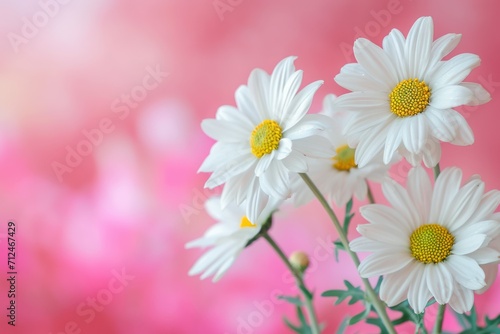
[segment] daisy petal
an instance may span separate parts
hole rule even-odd
[[[468,289],[475,290],[482,289],[485,285],[485,276],[484,272],[481,268],[477,263],[477,262],[470,258],[465,256],[455,255],[451,254],[446,260],[443,264],[447,266],[448,269],[452,274],[455,280],[462,286]]]
[[[308,172],[308,167],[305,156],[302,154],[295,151],[292,151],[286,158],[282,160],[283,165],[291,172],[300,173],[304,173]]]
[[[415,22],[410,31],[406,40],[405,49],[405,54],[408,61],[408,73],[409,77],[422,78],[428,65],[432,46],[433,32],[433,22],[431,17],[422,17]]]
[[[428,122],[429,122],[431,131],[436,138],[444,142],[449,142],[454,140],[457,131],[456,124],[452,122],[453,116],[449,114],[456,112],[454,110],[448,109],[439,110],[431,106],[429,106],[426,111],[423,115],[427,118]]]
[[[450,300],[449,304],[455,312],[461,314],[470,311],[473,305],[474,296],[472,291],[463,287],[456,283],[454,287],[454,292]]]
[[[309,109],[313,99],[314,95],[319,88],[323,83],[323,81],[317,81],[310,84],[305,87],[296,95],[290,103],[285,113],[286,117],[281,117],[281,124],[284,131],[288,130],[300,121],[306,114]]]
[[[388,91],[394,87],[398,82],[394,67],[390,59],[384,51],[384,50],[379,47],[368,40],[363,38],[358,38],[354,44],[354,54],[357,61],[372,77],[379,78],[385,78],[384,82],[380,83],[382,88]]]
[[[370,255],[364,259],[362,263],[359,265],[358,270],[361,276],[365,278],[370,277],[384,275],[393,273],[400,270],[408,264],[414,260],[411,256],[400,254],[395,257],[393,252],[388,253],[378,253]]]
[[[446,267],[439,265],[425,265],[425,274],[427,281],[427,286],[433,296],[439,304],[444,304],[448,303],[452,295],[453,291],[453,278],[451,274]]]
[[[396,305],[404,301],[407,297],[410,284],[413,284],[414,278],[418,271],[418,267],[414,264],[409,264],[398,272],[393,274],[385,275],[380,288],[380,298],[387,303],[388,306],[391,307]],[[401,277],[405,277],[405,279],[401,281]]]
[[[485,292],[495,281],[497,276],[498,270],[498,263],[493,263],[495,264],[490,264],[482,266],[483,270],[484,270],[486,278],[486,286],[483,288],[476,291],[475,292],[479,294],[481,294]]]
[[[298,123],[296,123],[294,127],[287,130],[283,131],[283,136],[289,139],[293,140],[300,139],[314,135],[315,135],[323,131],[328,128],[329,121],[328,117],[323,115],[313,114],[305,115],[302,120]]]
[[[366,166],[375,157],[382,151],[385,143],[385,136],[379,134],[386,132],[389,124],[387,121],[387,123],[383,123],[375,128],[373,128],[371,133],[367,134],[367,136],[360,141],[356,148],[355,155],[355,160],[358,165],[358,167],[362,168]]]
[[[472,253],[468,254],[468,256],[475,260],[478,264],[482,265],[483,270],[487,264],[493,263],[498,264],[500,261],[500,251],[498,251],[494,249],[486,247],[485,249],[484,247],[479,249]],[[485,273],[486,277],[486,281],[488,279],[488,275],[489,274]],[[486,283],[488,284],[488,280]]]
[[[453,245],[452,253],[458,255],[464,255],[469,254],[477,250],[482,246],[485,241],[487,237],[487,235],[483,234],[476,234],[464,239],[457,242]]]
[[[402,137],[403,133],[401,130],[401,124],[400,124],[402,120],[396,118],[389,126],[388,133],[386,139],[384,151],[383,160],[385,164],[389,164],[402,142]]]
[[[232,256],[223,262],[220,266],[217,272],[214,276],[212,281],[215,283],[215,282],[219,281],[222,277],[224,275],[234,262],[238,254],[234,254],[236,255]]]
[[[418,314],[424,312],[427,303],[432,295],[430,291],[427,286],[427,282],[424,276],[425,269],[423,264],[419,263],[416,266],[414,278],[409,288],[408,295],[408,301],[410,305],[414,310]]]
[[[256,124],[260,124],[259,113],[256,107],[252,98],[250,90],[248,86],[242,85],[237,89],[235,93],[235,97],[237,108],[225,106],[220,107],[217,112],[216,117],[222,119],[235,118],[239,118],[238,122],[244,122],[244,118],[250,120],[249,127],[252,131]]]
[[[295,70],[293,63],[296,58],[292,56],[284,59],[277,64],[271,76],[269,102],[271,118],[276,120],[281,123],[284,111],[284,107],[288,104],[295,93],[285,91],[285,85],[287,84],[288,80],[293,74]],[[299,74],[301,78],[301,73],[295,74],[296,78]],[[297,85],[297,89],[301,82]]]
[[[456,145],[464,146],[474,144],[474,135],[470,127],[462,115],[452,109],[453,112],[450,114],[451,118],[450,123],[456,127],[457,131],[455,138],[450,142]]]
[[[202,121],[201,126],[204,132],[210,137],[216,140],[230,143],[237,142],[247,139],[249,137],[249,133],[241,129],[241,127],[235,126],[235,123],[229,121],[223,120],[210,119],[206,119]]]
[[[255,170],[255,174],[258,178],[259,177],[266,172],[273,161],[274,155],[275,155],[275,151],[274,151],[269,154],[266,154],[261,157],[258,161]]]
[[[450,85],[439,88],[432,92],[430,101],[430,105],[438,109],[446,109],[468,104],[474,97],[471,91],[465,87],[458,85]]]
[[[251,72],[248,82],[248,85],[251,95],[253,101],[261,120],[270,118],[268,110],[269,100],[270,76],[266,72],[261,69],[256,69]]]
[[[352,91],[369,91],[378,90],[380,86],[380,83],[372,78],[360,64],[355,63],[351,63],[343,66],[339,74],[335,76],[334,81],[342,87]]]
[[[491,96],[488,91],[481,86],[481,85],[476,83],[462,82],[460,85],[469,89],[470,89],[473,94],[473,98],[471,100],[467,105],[474,106],[480,105],[488,102],[491,100]]]
[[[460,54],[445,62],[433,73],[432,80],[432,89],[439,89],[446,86],[459,84],[461,82],[469,75],[472,69],[480,65],[480,60],[478,56],[473,54],[463,53],[465,54]]]
[[[281,160],[287,157],[292,151],[292,141],[288,138],[282,138],[279,143],[278,149],[276,154],[276,158],[279,160]]]
[[[461,35],[459,34],[449,33],[439,38],[433,42],[431,52],[431,59],[428,61],[431,66],[436,64],[443,58],[447,55],[457,46],[461,39]],[[424,79],[427,80],[427,78]]]
[[[259,178],[254,178],[251,183],[248,192],[246,203],[246,215],[250,221],[256,221],[261,212],[263,211],[267,204],[269,200],[269,196],[263,192],[260,186]]]
[[[419,220],[419,216],[413,203],[407,191],[399,184],[392,179],[388,179],[387,181],[383,183],[382,188],[384,195],[391,205],[402,215],[404,219],[406,224],[412,228],[412,230],[416,229],[423,222]]]
[[[362,252],[373,251],[373,249],[377,249],[383,251],[384,251],[384,244],[380,242],[363,237],[358,237],[350,242],[349,245],[352,251],[358,252]],[[388,249],[387,247],[386,250]]]
[[[406,66],[404,50],[405,46],[405,39],[402,33],[398,29],[394,29],[383,39],[383,48],[387,53],[391,60],[395,65],[397,73],[397,80],[399,81],[404,80],[408,72],[407,66]]]
[[[360,208],[360,212],[363,217],[364,218],[373,224],[379,224],[384,225],[384,228],[390,228],[396,230],[394,231],[401,230],[406,231],[409,235],[413,230],[410,225],[406,222],[404,217],[396,210],[390,207],[384,205],[378,204],[374,204],[370,205],[367,205]]]
[[[442,220],[439,222],[449,229],[452,233],[461,227],[471,216],[479,205],[484,189],[484,183],[479,179],[472,179],[460,189],[455,197],[450,198],[451,204],[444,210],[442,210]]]
[[[289,181],[289,176],[288,172],[281,162],[276,161],[270,165],[268,169],[261,177],[261,186],[264,192],[265,192],[270,196],[274,198],[285,199],[290,196]]]
[[[444,217],[443,213],[448,211],[450,207],[451,210],[456,207],[452,201],[459,189],[462,176],[461,170],[457,168],[447,168],[441,172],[440,176],[438,177],[434,186],[434,190],[431,202],[431,208],[429,221],[436,222],[440,222],[444,221]]]
[[[403,133],[403,142],[406,148],[412,153],[420,153],[426,141],[427,137],[428,129],[427,124],[423,115],[419,114],[407,120],[401,130]]]
[[[241,156],[237,157],[230,161],[225,164],[213,172],[209,179],[205,182],[205,187],[212,189],[226,182],[231,178],[244,172],[249,169],[251,169],[255,162],[255,159],[249,154],[242,154]]]
[[[472,216],[470,222],[477,222],[485,219],[495,211],[500,204],[500,191],[496,190],[492,190],[487,193],[483,195],[479,204],[476,210]]]

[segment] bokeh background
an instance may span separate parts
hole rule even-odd
[[[218,0],[76,0],[2,1],[0,5],[0,225],[0,333],[173,333],[218,333],[222,334],[287,333],[281,316],[295,320],[294,308],[275,298],[277,294],[296,295],[292,278],[265,242],[257,242],[244,252],[223,279],[217,283],[186,276],[189,269],[203,251],[183,249],[185,243],[201,235],[213,222],[202,209],[205,198],[219,192],[202,189],[208,175],[196,172],[214,142],[203,134],[199,125],[203,118],[213,117],[219,105],[234,104],[234,92],[256,66],[271,71],[277,62],[288,55],[297,55],[296,67],[304,70],[304,84],[320,79],[326,81],[315,97],[311,112],[319,112],[324,95],[345,93],[332,79],[343,65],[354,60],[350,49],[356,37],[365,36],[378,44],[393,27],[406,33],[417,18],[428,14],[434,18],[436,38],[448,32],[463,33],[462,41],[451,56],[467,51],[481,56],[483,64],[472,72],[468,80],[482,83],[494,99],[484,107],[461,109],[474,131],[477,143],[469,147],[443,146],[442,166],[460,165],[466,177],[478,173],[485,179],[488,189],[500,188],[500,134],[498,130],[500,100],[499,31],[499,2],[383,0],[378,1]],[[299,249],[310,253],[313,262],[306,281],[318,294],[327,289],[342,288],[344,278],[359,284],[354,266],[343,253],[336,263],[330,246],[336,235],[326,216],[315,203],[301,208],[284,207],[278,215],[272,233],[287,253]],[[16,327],[7,326],[7,222],[16,223]],[[334,333],[345,316],[359,313],[360,307],[333,306],[333,300],[317,297],[316,308],[327,333]],[[500,313],[500,280],[486,294],[475,298],[480,316]],[[349,333],[377,333],[377,328],[359,324],[348,329]],[[401,164],[390,171],[401,182],[409,169]],[[445,328],[452,332],[459,330],[452,314],[447,314]],[[436,311],[432,306],[425,319],[431,325]],[[378,185],[373,186],[377,201],[384,202]],[[412,326],[399,328],[400,333],[413,333]],[[357,214],[354,223],[363,222]]]

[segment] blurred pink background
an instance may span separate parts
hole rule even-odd
[[[246,81],[251,70],[257,66],[270,72],[278,61],[289,55],[297,55],[296,67],[304,70],[304,84],[321,79],[325,81],[315,98],[311,112],[319,112],[324,95],[345,93],[332,79],[344,64],[353,61],[351,49],[355,37],[365,36],[377,43],[394,27],[406,33],[418,16],[431,15],[435,21],[435,38],[450,32],[463,33],[462,41],[452,55],[464,52],[479,54],[483,62],[466,80],[483,83],[494,99],[482,107],[461,110],[476,134],[476,144],[469,147],[443,146],[442,167],[459,165],[467,176],[480,173],[489,189],[500,188],[500,135],[498,128],[500,101],[499,26],[499,2],[385,0],[381,1],[215,0],[86,0],[1,1],[0,6],[0,123],[0,333],[218,333],[223,334],[288,333],[281,319],[284,314],[295,320],[293,307],[275,299],[276,294],[296,294],[292,278],[262,240],[246,250],[218,284],[186,275],[202,250],[184,250],[185,243],[201,235],[213,222],[202,209],[204,199],[215,192],[202,189],[208,175],[195,173],[214,142],[202,133],[199,124],[203,118],[213,117],[219,105],[234,104],[234,90]],[[306,282],[318,293],[315,302],[320,319],[326,326],[325,334],[335,332],[344,316],[359,313],[360,307],[333,306],[333,300],[318,297],[323,290],[342,288],[344,278],[360,284],[354,267],[343,253],[338,264],[328,248],[337,235],[316,203],[297,209],[287,206],[278,214],[272,233],[287,253],[301,249],[311,254],[312,264]],[[16,327],[7,326],[7,221],[16,223]],[[476,298],[479,315],[500,313],[500,279],[489,292]],[[349,328],[347,333],[377,333],[376,327],[357,325]],[[408,168],[401,166],[393,168],[392,175],[402,182]],[[451,313],[447,315],[445,328],[450,332],[459,329]],[[436,308],[429,309],[425,322],[431,326]],[[376,200],[384,202],[378,185],[374,185]],[[412,333],[413,326],[402,327],[398,331]],[[363,222],[357,214],[354,223]],[[357,235],[352,225],[351,238]]]

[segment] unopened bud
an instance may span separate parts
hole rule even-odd
[[[299,251],[295,251],[290,255],[289,260],[293,267],[297,269],[301,272],[305,271],[309,265],[309,258],[307,254],[303,252]]]

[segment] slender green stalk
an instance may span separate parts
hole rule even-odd
[[[435,181],[437,178],[440,174],[440,167],[439,162],[433,169],[434,177]]]
[[[437,316],[433,331],[432,333],[434,334],[438,334],[442,333],[442,328],[444,317],[445,310],[446,308],[446,304],[442,304],[444,305],[439,305],[438,313]]]
[[[353,261],[356,267],[359,267],[360,261],[356,254],[350,249],[347,237],[342,228],[338,219],[327,201],[307,174],[303,173],[298,173],[319,201],[329,216],[339,235],[341,242]],[[385,305],[381,301],[369,282],[367,278],[362,278],[363,283],[367,294],[371,302],[378,314],[385,327],[390,334],[397,334],[388,316]]]
[[[303,294],[305,301],[305,306],[309,317],[309,321],[312,333],[313,334],[319,334],[320,332],[319,326],[312,302],[312,293],[307,289],[303,280],[302,275],[298,270],[294,268],[284,253],[271,236],[266,232],[260,234],[271,246],[283,261],[290,271],[294,276],[299,287],[301,291],[308,292]]]
[[[367,192],[367,196],[370,203],[370,204],[374,204],[375,202],[375,200],[372,192],[370,186],[366,180],[366,182],[368,191]]]

